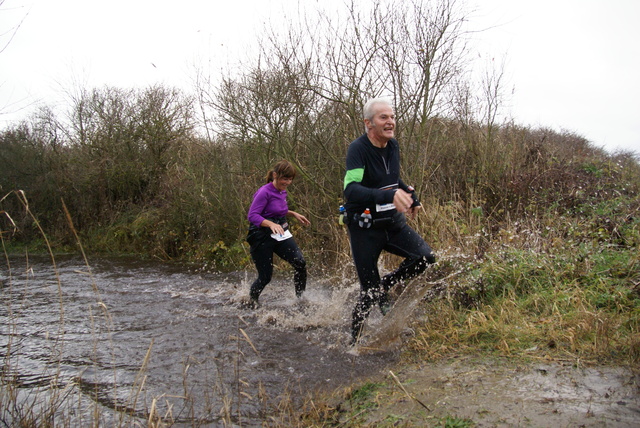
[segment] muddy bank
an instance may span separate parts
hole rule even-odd
[[[347,426],[438,426],[447,417],[474,422],[468,426],[485,427],[640,427],[640,376],[637,370],[618,367],[577,367],[569,363],[553,362],[515,363],[509,360],[496,360],[482,361],[470,358],[459,358],[442,362],[407,366],[392,371],[397,380],[387,370],[386,377],[371,379],[371,382],[382,384],[370,398],[374,407],[364,411],[358,410],[365,406],[348,399],[336,404],[340,411],[340,421]]]

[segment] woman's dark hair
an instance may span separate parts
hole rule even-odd
[[[296,170],[294,166],[289,162],[285,160],[281,160],[276,164],[274,165],[273,169],[268,172],[265,178],[267,182],[271,182],[277,177],[289,178],[293,179],[296,175]]]

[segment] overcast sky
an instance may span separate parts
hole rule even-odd
[[[191,90],[195,67],[226,68],[229,60],[249,50],[265,22],[277,22],[285,15],[294,16],[297,0],[183,0],[179,1],[151,0],[5,0],[0,9],[0,56],[0,127],[27,116],[38,101],[53,105],[64,103],[64,91],[76,87],[88,88],[109,85],[127,88],[162,83]],[[640,152],[640,42],[640,31],[636,22],[640,15],[640,0],[469,0],[470,29],[485,30],[474,34],[476,56],[506,61],[505,76],[508,96],[504,113],[520,125],[541,126],[574,132],[609,150],[626,149]],[[304,4],[322,5],[333,10],[344,0],[299,0]]]

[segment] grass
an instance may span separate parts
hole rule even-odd
[[[640,361],[640,297],[638,286],[640,279],[640,265],[635,248],[621,250],[607,249],[596,251],[582,247],[552,254],[514,249],[506,249],[495,255],[488,254],[485,260],[451,286],[453,292],[436,302],[430,302],[424,306],[424,319],[416,325],[417,334],[410,343],[408,353],[414,358],[438,358],[453,353],[482,351],[498,355],[560,358],[595,362],[633,365]]]
[[[447,416],[440,421],[438,426],[444,428],[468,428],[474,426],[474,424],[472,420],[451,416]]]
[[[562,356],[606,363],[637,364],[640,359],[638,328],[640,321],[640,220],[638,216],[637,197],[620,198],[583,204],[574,209],[581,215],[559,217],[559,221],[549,223],[555,213],[549,213],[540,220],[500,230],[484,258],[473,263],[467,274],[451,287],[453,295],[469,297],[449,299],[447,305],[436,304],[426,305],[432,320],[438,320],[438,327],[430,327],[431,323],[423,323],[412,347],[418,353],[420,349],[419,341],[425,343],[443,336],[452,341],[439,347],[474,347],[510,355],[523,353],[535,347],[538,355],[544,353],[555,357]],[[474,301],[475,305],[460,305],[461,301]]]

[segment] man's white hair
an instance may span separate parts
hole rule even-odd
[[[377,105],[382,104],[386,105],[393,109],[392,103],[389,99],[385,98],[374,98],[367,101],[363,108],[363,118],[368,120],[372,120],[375,113],[374,107]]]

